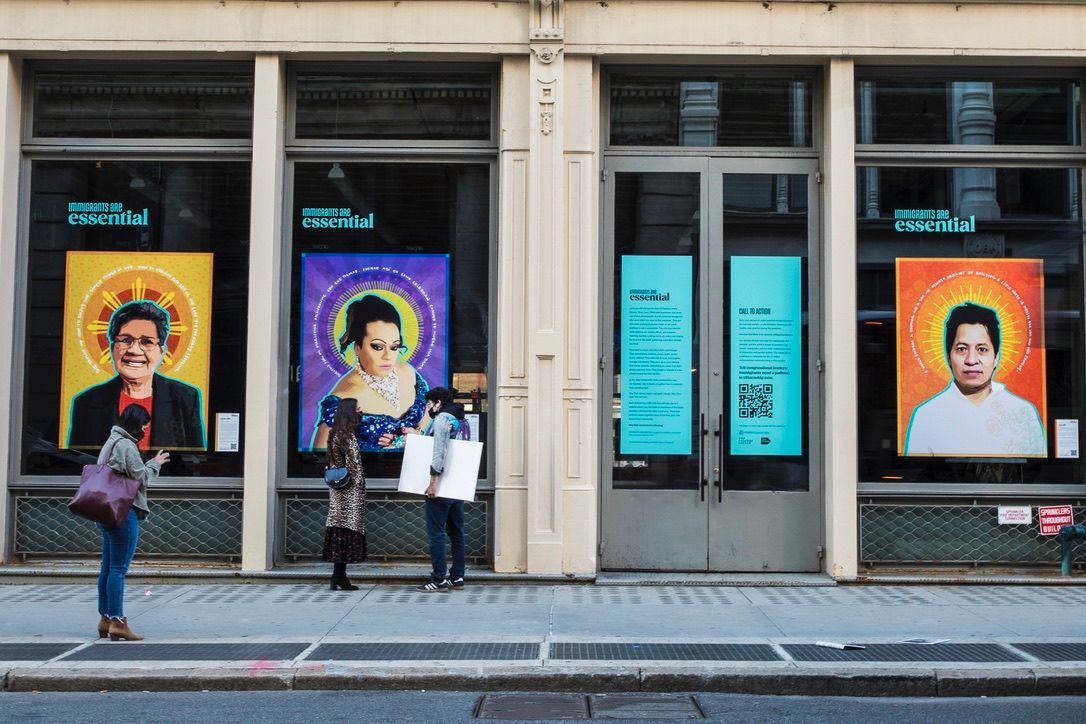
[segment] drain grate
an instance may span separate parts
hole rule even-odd
[[[1000,645],[979,643],[975,644],[940,644],[926,645],[904,644],[867,644],[865,649],[843,650],[820,647],[812,644],[785,644],[781,646],[797,661],[812,662],[1009,662],[1020,662],[1026,660]]]
[[[77,647],[80,644],[68,643],[6,643],[0,645],[0,661],[47,661]]]
[[[1046,662],[1067,661],[1086,661],[1086,643],[1014,643],[1013,647]]]
[[[425,642],[411,643],[383,642],[379,643],[334,643],[322,644],[306,658],[311,661],[376,661],[467,660],[490,661],[537,660],[541,657],[539,643],[477,642]]]
[[[655,694],[623,694],[605,694],[595,695],[590,698],[591,718],[596,719],[650,720],[689,719],[702,719],[706,717],[694,697],[687,695]]]
[[[549,659],[578,660],[717,661],[780,661],[781,659],[769,644],[664,643],[627,643],[619,642],[575,643],[551,643]]]
[[[476,704],[474,716],[478,719],[537,721],[542,720],[581,720],[589,718],[588,699],[582,695],[556,694],[486,694]]]
[[[66,657],[63,661],[248,661],[252,660],[281,661],[293,659],[308,647],[308,643],[228,643],[208,644],[200,643],[184,644],[156,643],[152,644],[138,643],[112,643],[91,645]]]

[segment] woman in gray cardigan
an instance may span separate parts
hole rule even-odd
[[[139,523],[149,512],[146,493],[146,486],[157,478],[162,465],[169,461],[169,454],[161,450],[145,464],[138,449],[138,443],[146,433],[151,421],[149,413],[138,403],[132,403],[123,410],[99,456],[98,463],[105,464],[122,475],[141,483],[126,521],[116,529],[97,524],[102,536],[102,561],[98,584],[99,636],[103,638],[108,635],[111,640],[140,640],[144,638],[132,631],[123,612],[125,577],[135,552],[139,530]]]

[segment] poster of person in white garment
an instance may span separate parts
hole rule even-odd
[[[986,457],[1047,457],[1041,260],[898,259],[899,454],[907,456]]]

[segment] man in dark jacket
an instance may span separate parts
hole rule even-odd
[[[464,588],[465,548],[463,529],[463,501],[438,497],[440,477],[443,472],[450,440],[456,435],[464,419],[464,407],[454,402],[451,391],[443,387],[434,387],[426,393],[426,410],[433,421],[427,433],[435,438],[430,473],[430,482],[426,492],[425,510],[429,548],[432,564],[432,570],[429,581],[415,590],[423,592],[446,593],[450,590],[458,590]],[[451,544],[453,559],[451,570],[447,569],[445,538],[447,533]]]
[[[153,302],[138,300],[121,305],[111,316],[108,332],[112,362],[117,375],[105,382],[85,390],[72,399],[71,418],[66,448],[98,448],[106,440],[121,411],[130,404],[140,404],[151,416],[149,448],[206,449],[200,393],[195,387],[159,374],[157,370],[165,355],[170,323],[168,311]]]

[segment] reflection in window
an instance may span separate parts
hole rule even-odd
[[[862,78],[857,84],[857,142],[861,144],[909,144],[918,143],[980,145],[1076,145],[1080,143],[1079,114],[1079,83],[1077,79],[982,79],[968,80],[932,79]]]
[[[703,74],[687,73],[680,75],[615,73],[610,80],[610,143],[614,146],[717,146],[732,147],[757,146],[801,148],[811,146],[811,99],[812,79],[810,74],[788,74],[715,75],[710,72]]]
[[[253,78],[250,66],[228,69],[198,70],[190,63],[171,71],[168,65],[149,71],[53,71],[44,66],[33,73],[34,115],[32,136],[42,138],[107,138],[111,139],[164,138],[249,139],[252,131]]]
[[[490,140],[493,99],[491,74],[487,72],[441,71],[390,71],[383,65],[380,70],[334,71],[307,70],[299,72],[296,78],[297,105],[295,134],[296,138],[315,139]]]

